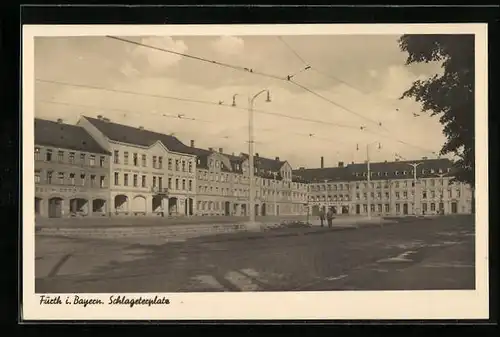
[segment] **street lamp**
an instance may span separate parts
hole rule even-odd
[[[368,214],[368,219],[371,219],[371,180],[370,161],[370,153],[369,153],[371,145],[378,144],[378,149],[381,149],[381,145],[380,142],[373,142],[366,145],[367,168],[367,202],[368,206],[367,210]],[[359,147],[357,147],[357,150],[359,150]]]
[[[251,97],[248,98],[248,112],[249,122],[248,124],[249,132],[249,185],[249,198],[250,218],[246,228],[254,230],[260,230],[260,226],[255,223],[255,197],[254,174],[254,169],[255,171],[254,162],[254,113],[253,109],[254,101],[258,96],[264,93],[267,93],[266,102],[271,102],[270,95],[270,91],[267,89],[263,89]],[[233,106],[236,106],[235,98],[239,94],[235,94],[233,97]]]

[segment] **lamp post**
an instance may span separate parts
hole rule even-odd
[[[249,144],[249,203],[250,213],[248,227],[251,228],[256,227],[255,218],[255,197],[254,174],[254,169],[255,171],[254,162],[254,114],[253,107],[255,99],[260,95],[267,92],[266,102],[270,102],[270,93],[268,89],[263,89],[251,97],[248,98],[248,114],[249,122],[248,120]],[[233,94],[233,102],[232,106],[236,106],[235,98],[239,94]]]
[[[368,219],[371,219],[371,177],[370,158],[370,146],[376,144],[378,144],[378,149],[381,149],[381,145],[380,142],[373,142],[366,145],[366,149],[367,167],[367,211]]]
[[[420,162],[418,163],[413,163],[407,164],[413,167],[413,186],[414,190],[413,199],[413,212],[416,217],[417,213],[416,197],[417,189],[417,167],[422,164],[424,163]]]

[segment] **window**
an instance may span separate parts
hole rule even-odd
[[[182,181],[182,190],[185,190],[186,188],[186,181],[184,178]]]
[[[80,161],[83,166],[86,162],[86,158],[85,154],[81,153],[83,154],[80,154]]]
[[[36,171],[35,172],[35,183],[40,183],[41,179],[40,178],[40,171],[38,170]]]
[[[105,176],[100,176],[100,188],[104,188],[105,186]]]
[[[403,198],[406,199],[407,199],[408,195],[408,194],[405,190],[403,193]]]
[[[157,156],[153,156],[152,159],[152,166],[153,168],[157,168]]]
[[[99,165],[100,167],[104,167],[105,162],[105,158],[104,156],[100,156],[100,161]]]
[[[35,147],[34,152],[35,160],[40,160],[40,149],[39,147]]]
[[[363,193],[363,199],[367,199],[367,193]]]
[[[371,192],[370,195],[370,196],[373,200],[375,197],[374,192]]]
[[[428,192],[424,191],[422,193],[422,199],[427,199],[427,193]]]
[[[356,189],[359,189],[359,183],[356,183]]]
[[[371,204],[370,207],[371,212],[375,212],[375,205],[373,204]]]
[[[356,199],[359,200],[360,198],[360,193],[356,193]]]
[[[52,182],[52,178],[53,172],[51,171],[47,171],[46,176],[46,178],[47,184],[51,184]]]
[[[400,204],[396,204],[396,212],[399,213],[400,211]]]
[[[91,175],[90,178],[90,183],[91,187],[95,187],[96,180],[96,176],[95,175]]]
[[[408,172],[407,171],[403,171],[403,175],[407,175]]]
[[[139,175],[135,174],[133,176],[133,186],[136,187],[138,186],[138,176]]]
[[[381,199],[382,197],[381,192],[377,192],[377,199]]]
[[[424,214],[427,212],[427,203],[422,203],[422,210]]]
[[[400,193],[398,192],[396,192],[395,195],[398,200],[400,197]]]
[[[457,199],[458,197],[459,199],[461,194],[459,188],[458,190],[457,188],[456,193]]]
[[[156,188],[157,184],[157,177],[155,176],[153,176],[153,187]]]
[[[129,154],[128,152],[124,152],[124,165],[128,165],[129,163]]]
[[[396,182],[395,185],[396,188],[399,188],[400,187],[400,183],[398,182]]]
[[[163,159],[160,155],[158,158],[158,161],[159,167],[157,168],[162,169],[163,167]]]
[[[70,164],[74,164],[75,160],[75,152],[70,152],[69,155],[69,162]]]
[[[435,181],[436,180],[432,179],[430,181],[430,186],[433,186],[431,187],[435,186]]]
[[[435,191],[431,191],[431,199],[434,199],[435,197]]]
[[[158,185],[159,189],[162,189],[163,184],[162,181],[162,177],[158,177]]]
[[[119,151],[115,150],[114,153],[114,158],[113,156],[114,162],[115,164],[119,164],[120,163],[119,156]]]
[[[146,176],[147,175],[142,175],[141,184],[141,185],[144,189],[146,186],[146,181],[147,183]]]
[[[147,166],[146,157],[146,155],[144,154],[142,154],[142,166],[145,167]]]
[[[175,189],[178,190],[179,190],[179,179],[176,179],[175,182]]]
[[[52,161],[52,150],[48,149],[46,151],[45,160],[48,161]]]
[[[119,185],[119,174],[120,173],[116,172],[114,174],[114,184],[115,186]]]
[[[81,181],[81,185],[84,186],[85,186],[86,180],[86,175],[85,173],[81,173],[80,177]]]
[[[363,212],[366,213],[368,212],[368,209],[366,204],[364,204],[363,207]]]
[[[398,176],[399,175],[399,171],[395,171],[395,175]]]
[[[60,184],[64,184],[64,174],[63,172],[59,172],[58,175],[58,183]]]
[[[189,165],[188,171],[189,169],[189,173],[192,173],[193,163],[190,161],[189,160],[188,167]]]
[[[95,155],[90,155],[90,166],[95,166]]]
[[[435,204],[436,203],[431,203],[430,205],[430,209],[431,211],[435,211],[435,207],[436,209]]]
[[[179,160],[175,160],[175,170],[178,171],[179,171]]]
[[[126,172],[124,175],[124,186],[128,186],[128,175]]]
[[[383,208],[382,204],[378,204],[378,212],[381,213],[382,213],[382,208]]]
[[[182,164],[182,171],[185,172],[186,170],[186,163],[183,159]]]
[[[172,178],[168,178],[168,188],[171,189],[172,187]]]
[[[74,173],[70,173],[69,175],[70,183],[71,185],[75,185],[75,175]]]
[[[452,198],[452,190],[450,189],[448,189],[448,198]]]
[[[388,199],[389,199],[389,192],[385,192],[385,198]]]
[[[59,162],[63,162],[64,160],[64,151],[58,151],[58,160]]]
[[[133,153],[133,164],[134,166],[138,166],[138,155],[137,153]]]
[[[389,213],[390,211],[390,205],[389,204],[385,204],[385,213]]]
[[[168,160],[168,170],[172,170],[172,160],[170,157]]]

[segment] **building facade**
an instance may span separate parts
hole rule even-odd
[[[196,156],[185,151],[186,146],[174,137],[146,130],[141,127],[136,128],[115,123],[103,117],[94,118],[82,117],[78,123],[90,133],[98,143],[112,154],[109,170],[111,181],[110,188],[111,216],[187,216],[194,215],[196,211]]]
[[[295,174],[309,181],[309,203],[310,211],[313,215],[317,215],[321,209],[332,209],[335,214],[342,215],[367,215],[369,206],[371,215],[407,215],[454,214],[468,214],[472,212],[472,192],[471,187],[463,183],[453,182],[453,170],[452,162],[447,159],[424,159],[413,161],[401,161],[377,163],[370,163],[370,182],[368,182],[368,170],[366,164],[352,164],[345,166],[340,162],[338,167],[313,169],[296,169]],[[416,181],[414,174],[416,167]]]
[[[83,128],[73,125],[64,124],[61,119],[56,122],[42,119],[35,119],[34,129],[35,133],[35,146],[34,150],[35,162],[35,216],[40,217],[47,217],[54,218],[84,216],[106,216],[109,208],[109,171],[110,153],[99,145]]]

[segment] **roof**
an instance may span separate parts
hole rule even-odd
[[[454,171],[453,162],[448,159],[426,159],[424,160],[401,161],[387,162],[380,162],[370,163],[370,171],[373,172],[370,180],[408,179],[414,176],[410,173],[414,168],[409,164],[421,163],[417,168],[417,173],[418,177],[423,178],[437,177],[441,168],[443,174],[452,175]],[[343,167],[318,168],[310,169],[302,169],[294,170],[293,174],[302,178],[310,182],[321,182],[325,180],[334,181],[363,181],[367,179],[366,175],[362,174],[367,172],[367,163],[357,163],[355,164],[349,164]],[[446,173],[448,169],[451,169],[450,173]],[[406,175],[402,174],[406,171]]]
[[[85,116],[86,119],[107,137],[111,140],[131,144],[148,147],[159,141],[168,149],[174,152],[177,152],[189,154],[193,154],[191,148],[187,146],[175,137],[173,136],[160,133],[140,128],[137,128],[120,124],[113,122],[89,117]]]
[[[34,132],[35,144],[39,145],[55,147],[92,153],[105,154],[110,155],[109,151],[100,146],[98,142],[83,128],[79,126],[61,123],[53,121],[35,118],[34,127]]]

